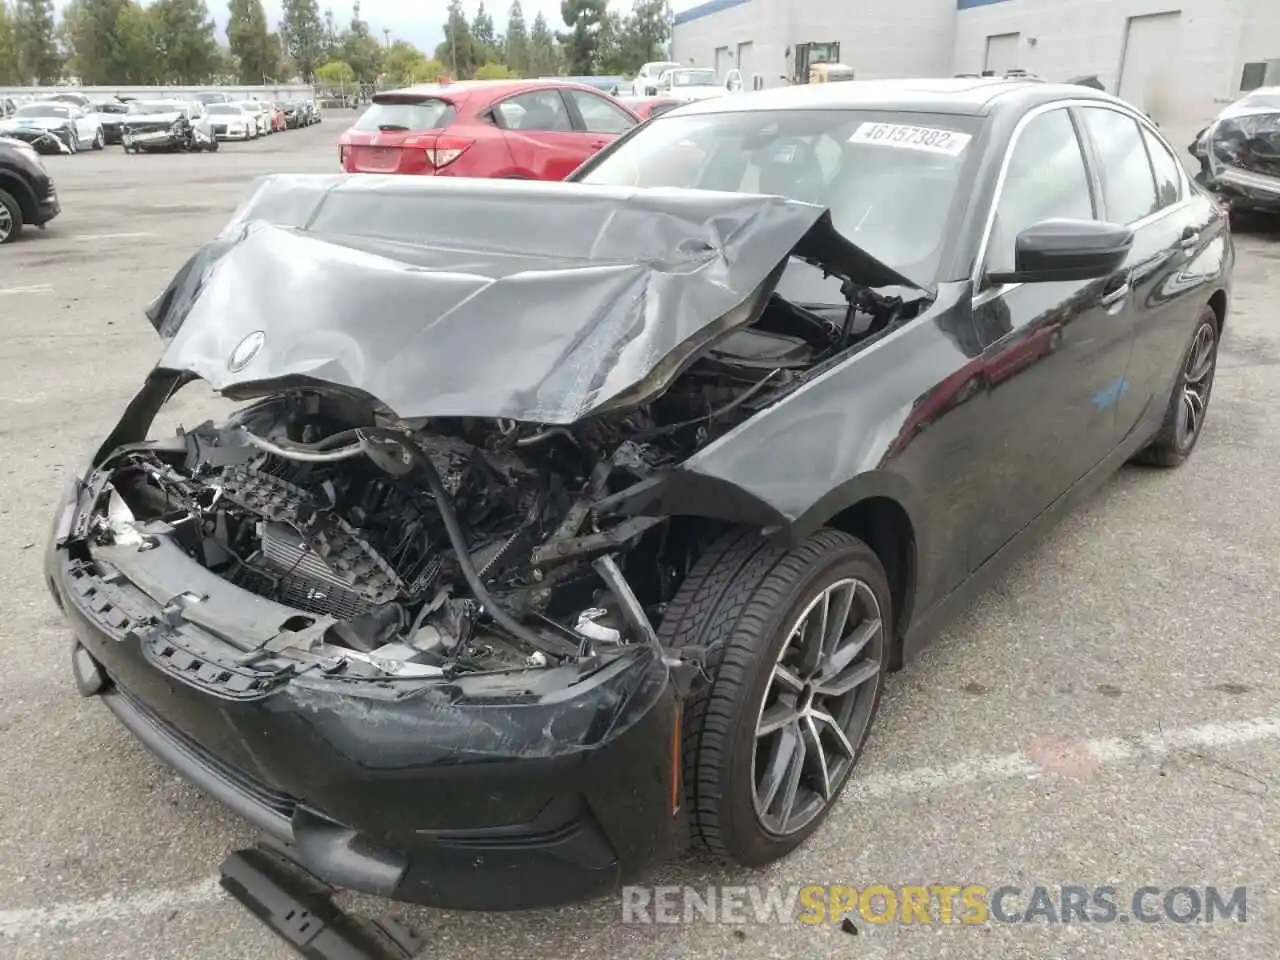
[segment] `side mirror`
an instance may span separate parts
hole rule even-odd
[[[1018,235],[1015,242],[1015,267],[1012,272],[988,274],[987,280],[995,284],[1093,280],[1108,276],[1122,267],[1128,255],[1134,239],[1133,230],[1114,223],[1089,220],[1051,219],[1029,226]]]

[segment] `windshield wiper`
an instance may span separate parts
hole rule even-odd
[[[406,126],[397,124],[379,124],[377,129],[382,132],[407,132],[410,128]]]

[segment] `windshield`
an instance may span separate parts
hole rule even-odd
[[[127,112],[127,108],[124,104],[118,103],[98,103],[93,106],[93,109],[100,113],[111,114],[123,114]]]
[[[42,104],[44,105],[33,105],[20,107],[15,111],[14,116],[19,117],[54,117],[67,118],[71,116],[70,108],[60,105]]]
[[[135,102],[130,105],[129,112],[133,114],[149,115],[177,113],[181,111],[181,105],[177,103],[156,101],[157,102]]]
[[[719,85],[719,81],[715,72],[711,70],[681,70],[670,73],[670,83],[672,87],[707,86]]]
[[[207,109],[209,114],[222,115],[238,115],[242,112],[240,108],[231,104],[210,104]]]
[[[687,116],[668,114],[651,121],[613,149],[606,149],[574,179],[587,183],[637,187],[684,188],[777,195],[829,208],[835,228],[846,238],[889,267],[921,284],[936,280],[949,215],[972,154],[970,142],[980,129],[980,120],[960,116],[840,110],[737,112]],[[838,303],[837,299],[810,293],[815,302]]]
[[[396,103],[374,102],[357,120],[351,129],[361,131],[394,130],[416,131],[438,129],[446,125],[452,114],[452,107],[446,100],[428,99],[415,103]]]

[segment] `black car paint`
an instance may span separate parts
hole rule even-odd
[[[12,195],[21,207],[24,225],[41,226],[57,217],[61,211],[60,202],[52,179],[46,170],[23,152],[0,142],[0,189]]]
[[[976,188],[958,206],[952,240],[927,312],[867,342],[855,354],[698,453],[662,482],[638,494],[669,510],[759,525],[791,541],[824,524],[854,531],[881,553],[893,582],[903,659],[913,656],[940,626],[1067,508],[1084,497],[1155,434],[1174,387],[1182,353],[1206,304],[1225,319],[1234,254],[1224,212],[1196,187],[1181,203],[1139,225],[1131,252],[1132,292],[1108,308],[1098,301],[1113,278],[983,290],[975,283],[986,218],[1013,131],[1027,111],[1060,98],[1089,103],[1090,91],[1005,82],[980,109],[988,115],[974,168]],[[456,737],[489,737],[485,724],[439,728],[439,707],[409,686],[339,696],[324,679],[295,679],[255,699],[234,701],[210,694],[221,665],[180,649],[180,629],[142,638],[129,625],[146,607],[99,578],[81,584],[55,534],[46,561],[51,588],[89,652],[154,711],[278,792],[303,796],[324,815],[296,806],[289,834],[304,862],[348,886],[449,906],[514,908],[604,892],[683,843],[681,817],[660,800],[670,785],[675,700],[661,664],[652,661],[631,724],[608,751],[560,741],[535,758],[470,756]],[[143,429],[182,376],[157,370],[102,451]],[[57,525],[73,523],[78,486],[73,483]],[[1010,463],[1033,469],[1025,483],[1001,468]],[[181,767],[181,750],[169,749],[165,758]]]

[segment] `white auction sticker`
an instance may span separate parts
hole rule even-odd
[[[972,138],[970,134],[946,129],[877,122],[863,122],[849,138],[849,143],[866,143],[957,156],[963,151]]]

